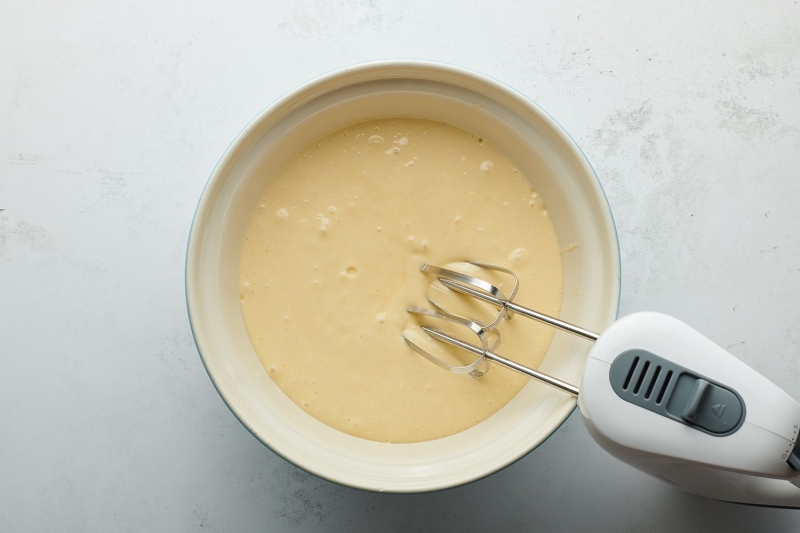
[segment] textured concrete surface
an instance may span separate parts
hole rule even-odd
[[[267,450],[236,421],[215,392],[200,363],[189,330],[183,292],[184,249],[195,203],[215,162],[235,134],[273,98],[320,73],[359,61],[399,57],[434,59],[464,65],[501,79],[532,97],[562,123],[585,150],[605,186],[619,226],[623,264],[622,313],[648,309],[671,313],[696,327],[799,398],[800,251],[800,6],[796,1],[618,2],[372,2],[57,2],[0,2],[0,317],[0,531],[555,531],[794,531],[800,529],[800,512],[743,507],[686,496],[617,462],[594,445],[576,414],[541,448],[503,472],[469,486],[430,495],[377,495],[338,487],[301,472]]]

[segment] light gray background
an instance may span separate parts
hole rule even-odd
[[[800,529],[800,512],[729,505],[685,495],[621,464],[594,445],[576,414],[536,452],[504,471],[470,486],[435,494],[403,496],[363,493],[316,479],[275,457],[237,422],[212,387],[192,342],[184,303],[183,272],[185,245],[195,204],[218,157],[243,126],[276,97],[322,72],[364,60],[404,57],[440,60],[466,66],[500,79],[536,100],[569,130],[597,169],[618,222],[623,262],[622,314],[648,309],[670,313],[696,327],[799,398],[800,211],[800,6],[795,2],[643,2],[409,1],[273,2],[11,1],[0,2],[0,209],[0,510],[1,531],[557,531],[790,531]]]

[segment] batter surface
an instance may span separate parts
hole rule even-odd
[[[411,350],[402,338],[403,330],[417,327],[406,307],[424,305],[431,278],[418,271],[423,262],[442,265],[471,258],[512,268],[520,278],[519,301],[557,317],[561,306],[562,270],[558,243],[549,216],[531,184],[500,151],[472,134],[447,124],[412,118],[389,118],[353,124],[317,141],[288,161],[269,182],[246,227],[240,262],[240,294],[244,321],[253,346],[271,378],[303,410],[331,427],[364,439],[396,443],[418,442],[448,436],[475,425],[502,408],[527,383],[527,379],[495,365],[485,377],[477,379],[447,373]],[[535,369],[552,340],[553,329],[528,320],[514,319],[500,324],[503,340],[499,352]]]

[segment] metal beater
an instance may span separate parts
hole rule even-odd
[[[484,269],[501,272],[514,278],[513,287],[508,296],[499,288],[482,279],[441,267],[425,264],[421,268],[422,272],[435,275],[440,283],[451,290],[493,305],[500,309],[491,322],[462,317],[451,312],[430,296],[427,301],[437,310],[414,307],[407,308],[409,313],[448,321],[461,326],[475,334],[481,342],[481,346],[477,346],[435,328],[422,325],[421,329],[434,339],[477,356],[473,362],[467,365],[454,365],[446,362],[422,347],[408,334],[404,332],[404,338],[411,348],[438,366],[453,373],[470,375],[474,377],[482,377],[488,370],[486,361],[493,362],[577,396],[579,392],[578,387],[533,369],[521,365],[492,351],[500,344],[500,336],[497,328],[503,319],[510,320],[515,313],[595,342],[599,338],[599,334],[512,302],[519,287],[518,277],[512,270],[496,265],[474,261],[465,262]],[[493,332],[495,336],[490,345],[489,339]]]

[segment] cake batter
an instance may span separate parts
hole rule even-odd
[[[405,311],[411,305],[424,305],[431,278],[418,271],[423,263],[442,265],[470,258],[509,267],[520,277],[520,298],[547,314],[558,316],[561,304],[562,274],[559,247],[550,218],[533,186],[500,151],[477,136],[450,125],[416,118],[386,118],[355,124],[329,134],[290,159],[273,177],[256,205],[245,232],[240,261],[240,293],[243,316],[251,342],[270,377],[302,410],[335,429],[365,439],[395,443],[419,442],[444,437],[474,426],[504,406],[529,381],[521,375],[496,366],[480,380],[447,373],[411,350],[403,340],[403,330],[416,327],[415,318]],[[551,342],[553,329],[530,321],[512,320],[501,323],[503,342],[499,352],[511,354],[522,365],[537,367]]]

